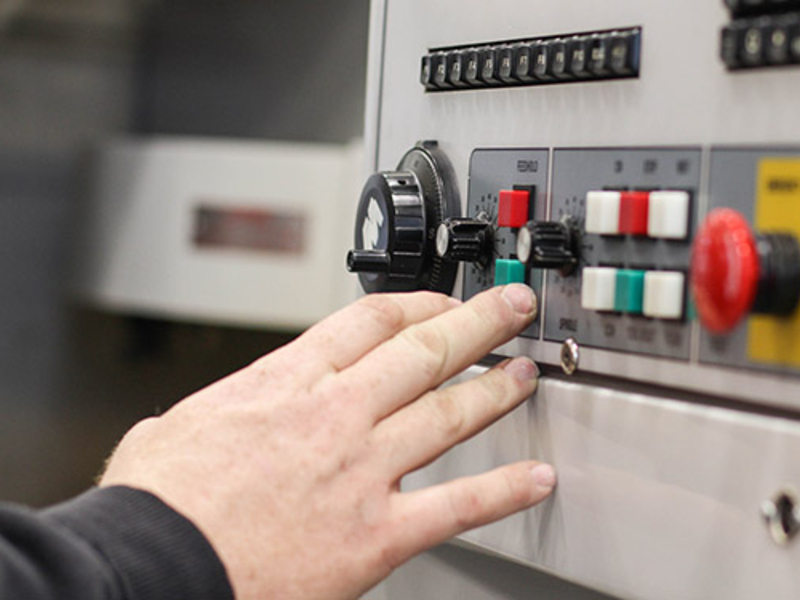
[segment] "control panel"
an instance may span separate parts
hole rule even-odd
[[[586,345],[688,360],[690,340],[687,276],[689,266],[690,240],[694,219],[689,208],[700,186],[701,154],[699,149],[555,150],[552,196],[552,215],[558,219],[570,219],[575,223],[581,240],[579,267],[571,276],[550,271],[548,278],[545,339],[561,342],[571,337]]]
[[[422,227],[424,196],[412,173],[379,174],[370,179],[362,198],[354,248],[348,259],[351,271],[370,271],[385,279],[363,279],[366,290],[433,289],[468,299],[489,287],[518,282],[530,285],[543,302],[539,318],[521,337],[544,342],[577,343],[582,347],[758,371],[800,373],[800,151],[689,147],[655,148],[476,148],[470,156],[464,216],[445,201],[428,210],[428,226]],[[439,150],[436,142],[422,143],[408,155]],[[463,263],[461,289],[455,289],[455,271]],[[395,266],[413,254],[415,269]],[[699,198],[707,197],[705,221],[699,211]],[[449,176],[444,156],[438,158],[444,172],[430,178]],[[363,247],[371,235],[379,249]],[[693,332],[700,334],[693,353]],[[376,191],[376,179],[388,192]],[[428,264],[431,274],[418,274]],[[420,215],[409,216],[412,204]],[[440,189],[453,189],[454,180]],[[416,244],[410,253],[407,238]]]
[[[500,354],[523,352],[558,367],[567,346],[580,349],[581,369],[755,402],[800,409],[800,396],[791,388],[800,378],[800,267],[796,219],[800,128],[791,102],[800,70],[755,68],[792,64],[800,6],[792,2],[712,2],[693,18],[618,1],[607,13],[557,10],[543,0],[535,4],[548,16],[547,25],[425,29],[416,51],[390,52],[382,64],[375,160],[385,169],[369,179],[360,203],[354,247],[347,260],[367,292],[431,289],[467,299],[492,286],[524,281],[538,293],[541,310],[536,322]],[[402,29],[419,17],[414,10],[381,5],[380,14]],[[452,22],[455,16],[443,7],[429,7],[428,22]],[[674,45],[679,23],[686,41],[671,58],[662,48]],[[766,398],[759,386],[740,384],[751,375],[773,390]],[[471,0],[463,8],[484,14]],[[522,10],[510,1],[508,11]]]
[[[486,431],[402,482],[413,489],[483,472],[511,461],[535,458],[552,462],[559,471],[559,487],[547,505],[463,536],[468,543],[621,598],[794,598],[800,586],[800,471],[793,448],[800,448],[800,126],[796,99],[800,94],[800,3],[794,0],[500,0],[490,5],[481,0],[373,0],[367,139],[372,173],[361,199],[350,262],[365,291],[434,289],[466,300],[486,289],[515,282],[528,283],[540,299],[538,319],[526,330],[462,376],[478,377],[501,357],[529,356],[543,368],[537,395]],[[426,206],[424,227],[396,226],[411,208]],[[377,176],[394,192],[375,192]]]
[[[729,149],[713,153],[710,165],[709,206],[710,212],[704,228],[698,237],[693,278],[705,324],[700,343],[700,357],[702,361],[730,366],[782,371],[800,374],[800,312],[798,306],[800,293],[800,152]]]
[[[466,212],[472,218],[483,218],[491,222],[494,233],[494,242],[488,255],[481,261],[468,262],[464,264],[463,298],[468,299],[488,287],[516,282],[527,283],[541,296],[543,281],[542,272],[529,269],[520,259],[517,248],[518,231],[532,221],[543,222],[546,216],[547,186],[549,167],[549,151],[540,149],[520,150],[478,149],[471,155],[467,205]],[[523,335],[538,338],[541,331],[539,319]]]
[[[382,279],[363,279],[366,290],[429,289],[452,293],[457,264],[464,264],[462,289],[455,292],[466,300],[489,287],[517,282],[529,284],[543,300],[542,316],[521,336],[555,342],[576,341],[583,346],[690,361],[693,328],[700,328],[699,363],[800,373],[800,152],[723,149],[708,150],[708,173],[704,173],[704,152],[701,148],[539,149],[478,148],[471,154],[465,215],[456,217],[457,210],[436,195],[436,185],[425,195],[414,172],[383,173],[370,178],[362,198],[354,248],[347,260],[351,270],[378,274]],[[422,155],[431,181],[449,176],[444,157],[439,157],[441,173],[435,174],[430,151],[439,152],[435,143],[427,141],[406,156]],[[708,217],[698,233],[697,204],[704,176],[708,186]]]

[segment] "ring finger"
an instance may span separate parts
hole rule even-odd
[[[381,449],[381,454],[388,465],[389,472],[398,477],[430,463],[453,446],[472,436],[516,407],[536,390],[538,370],[534,363],[525,357],[503,363],[472,380],[428,393],[379,422],[373,431],[375,446]]]

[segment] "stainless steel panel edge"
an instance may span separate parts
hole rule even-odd
[[[800,424],[792,421],[751,415],[725,409],[544,378],[535,397],[489,430],[403,482],[406,490],[480,472],[520,459],[535,458],[552,462],[559,470],[559,484],[554,496],[539,507],[465,535],[464,540],[496,553],[605,592],[627,598],[677,599],[790,599],[800,594],[800,545],[776,546],[759,515],[760,504],[783,486],[800,481]],[[482,370],[474,367],[465,377],[477,376]]]

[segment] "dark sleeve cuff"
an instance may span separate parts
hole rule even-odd
[[[223,564],[209,542],[193,523],[148,492],[125,487],[112,487],[91,490],[74,499],[46,510],[42,514],[45,519],[81,538],[102,555],[117,575],[126,600],[234,600],[234,595]]]

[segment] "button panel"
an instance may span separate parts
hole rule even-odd
[[[714,149],[705,158],[701,148],[557,148],[552,151],[552,181],[548,186],[548,152],[544,149],[480,148],[471,154],[466,217],[492,223],[492,250],[485,253],[486,260],[463,263],[463,298],[469,298],[483,290],[515,281],[526,281],[541,295],[542,315],[521,337],[559,343],[573,337],[582,347],[690,361],[693,339],[698,359],[704,363],[767,371],[800,373],[800,342],[794,344],[790,355],[782,344],[787,330],[800,332],[800,318],[747,313],[747,322],[725,334],[714,333],[695,314],[700,306],[697,284],[688,279],[698,273],[690,258],[693,241],[697,249],[697,197],[704,165],[708,161],[709,208],[731,207],[748,218],[753,231],[772,232],[764,237],[783,235],[786,229],[800,239],[800,223],[794,205],[774,201],[776,196],[790,193],[800,203],[800,194],[786,183],[800,180],[800,152],[777,148],[758,150],[736,148]],[[576,229],[575,268],[567,272],[554,267],[544,268],[522,249],[523,233],[538,241],[546,259],[559,249],[553,226],[567,223]],[[524,206],[515,218],[513,199],[522,187],[531,189],[529,215],[535,222],[518,229],[513,226],[523,220]],[[791,268],[795,278],[797,262],[778,260],[770,268]],[[644,198],[646,202],[646,231],[642,233]],[[769,335],[756,328],[770,326]],[[753,190],[759,195],[754,207]],[[777,293],[768,297],[776,303]]]
[[[639,77],[641,28],[624,29],[547,37],[432,50],[422,58],[420,80],[426,91],[436,92],[474,89],[539,85],[551,83],[574,82]]]
[[[582,272],[581,295],[581,306],[584,310],[600,312],[614,312],[633,315],[643,315],[654,319],[680,320],[684,317],[685,295],[685,273],[673,271],[649,271],[633,269],[619,269],[611,267],[585,267]]]
[[[547,219],[546,207],[547,185],[549,170],[549,151],[545,149],[478,148],[472,152],[470,159],[465,219],[483,220],[491,224],[491,239],[485,253],[487,260],[463,262],[463,298],[468,299],[493,286],[522,280],[534,290],[544,305],[543,288],[544,270],[529,268],[518,256],[519,231],[530,221],[543,222]],[[538,339],[541,333],[541,322],[537,318],[520,336]],[[501,73],[504,68],[501,60]]]
[[[551,217],[555,222],[569,217],[579,229],[579,263],[574,275],[548,270],[544,315],[545,323],[544,340],[560,342],[572,337],[583,346],[687,360],[690,354],[692,323],[687,319],[688,285],[685,280],[689,271],[691,243],[695,220],[693,199],[700,188],[703,153],[697,148],[554,149],[551,191]]]
[[[521,337],[560,342],[572,337],[583,346],[685,360],[689,357],[691,322],[687,319],[689,255],[695,220],[693,199],[699,188],[703,154],[698,148],[642,149],[554,149],[552,156],[552,182],[548,188],[547,152],[541,149],[477,149],[471,155],[466,219],[483,219],[492,224],[492,250],[485,261],[464,262],[464,299],[469,298],[487,288],[523,280],[542,293],[543,332],[538,321]],[[560,269],[558,258],[567,246],[575,259],[572,269]],[[543,199],[552,199],[549,208]]]
[[[586,196],[586,210],[585,229],[586,233],[608,236],[630,235],[658,239],[685,240],[688,236],[690,216],[691,194],[684,190],[635,191],[589,191]]]

